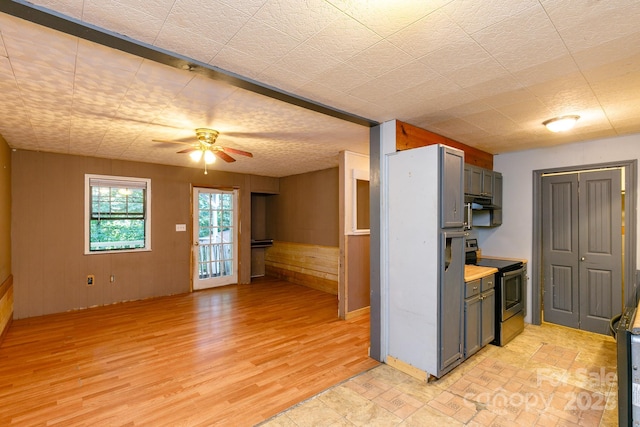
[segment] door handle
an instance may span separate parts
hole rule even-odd
[[[199,242],[197,240],[194,244],[195,246],[199,246]]]
[[[585,261],[585,257],[581,257],[580,259],[581,261]]]

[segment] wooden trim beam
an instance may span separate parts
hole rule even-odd
[[[478,149],[440,135],[397,120],[396,123],[396,150],[399,151],[437,144],[442,144],[463,150],[465,153],[465,163],[491,170],[493,169],[493,155]]]

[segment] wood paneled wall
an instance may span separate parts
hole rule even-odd
[[[465,163],[492,170],[493,168],[493,155],[483,151],[429,131],[417,127],[400,121],[396,121],[396,150],[400,151],[408,149],[437,144],[444,144],[465,151]]]
[[[346,318],[352,317],[350,315],[358,314],[362,313],[362,310],[369,307],[370,303],[370,235],[347,235],[345,243],[347,259],[345,275],[348,285]]]
[[[267,198],[267,237],[280,241],[325,246],[339,246],[339,177],[338,168],[333,168],[280,178],[279,194]]]
[[[11,274],[0,286],[0,344],[1,344],[13,320],[13,277]]]
[[[187,292],[190,290],[191,238],[191,186],[239,188],[241,229],[239,253],[239,283],[250,283],[251,252],[250,247],[251,232],[250,209],[252,184],[254,180],[263,192],[271,181],[277,191],[277,178],[254,179],[249,175],[212,171],[206,176],[201,169],[178,167],[87,157],[26,151],[12,152],[12,190],[13,194],[12,219],[12,247],[14,286],[14,317],[19,318],[28,317],[126,301]],[[152,252],[84,255],[84,177],[85,173],[150,178],[152,187]],[[187,232],[175,232],[175,224],[187,224]],[[87,286],[86,277],[91,274],[96,276],[94,286]],[[115,276],[115,282],[109,283],[110,274]]]
[[[285,280],[336,295],[338,294],[338,276],[339,248],[327,246],[305,244],[290,242],[274,241],[273,246],[266,249],[265,263],[266,275],[274,276]]]
[[[266,238],[274,238],[274,246],[266,249],[265,258],[265,273],[288,281],[337,295],[338,291],[339,241],[339,177],[338,168],[322,170],[281,178],[278,195],[266,197]]]
[[[2,342],[2,338],[8,329],[12,320],[14,311],[13,296],[13,280],[11,264],[12,259],[11,244],[11,173],[12,169],[11,158],[11,150],[5,140],[0,135],[0,343]]]

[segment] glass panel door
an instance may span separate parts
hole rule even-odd
[[[194,263],[193,279],[194,289],[203,289],[237,283],[237,216],[237,190],[230,191],[195,187],[193,201],[193,228],[194,232],[193,241],[193,251]]]

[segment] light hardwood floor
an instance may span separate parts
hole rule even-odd
[[[346,321],[337,320],[336,296],[274,279],[262,279],[250,285],[233,286],[187,294],[126,303],[34,318],[15,320],[0,348],[0,425],[231,425],[235,426],[254,425],[332,386],[379,364],[367,356],[369,341],[369,315]]]

